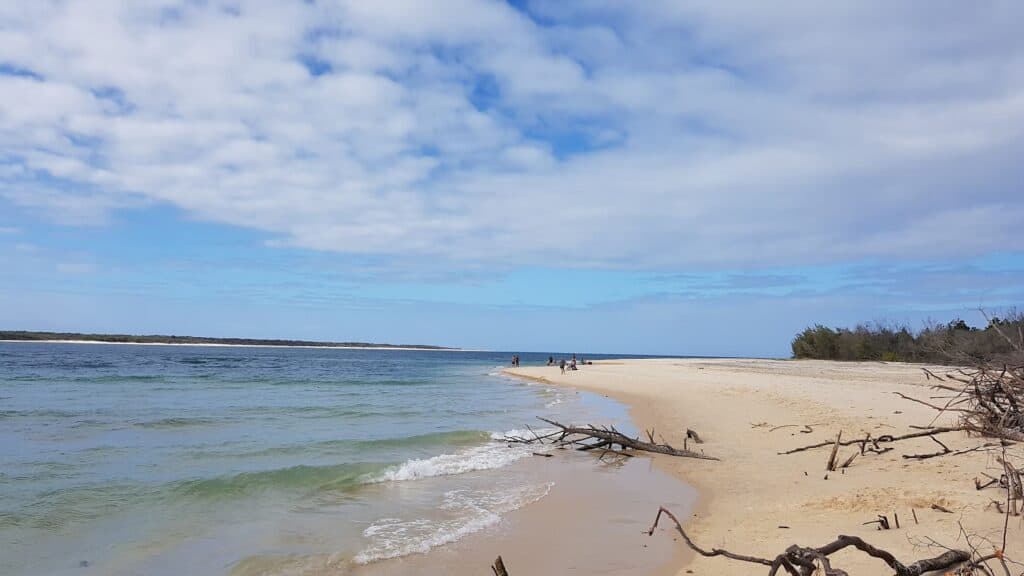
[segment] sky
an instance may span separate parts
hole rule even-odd
[[[906,2],[534,1],[18,0],[0,3],[0,329],[169,334],[433,344],[495,350],[787,357],[792,337],[806,325],[965,320],[983,324],[978,307],[997,312],[1024,303],[1024,47],[1022,2]]]

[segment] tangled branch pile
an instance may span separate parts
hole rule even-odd
[[[1013,368],[1004,368],[997,372],[983,368],[972,375],[968,387],[968,411],[964,413],[962,418],[964,426],[986,436],[1018,441],[1024,441],[1024,387],[1024,365]]]
[[[970,371],[962,371],[946,374],[947,379],[961,383],[963,387],[954,387],[946,385],[935,386],[956,392],[956,394],[940,411],[954,410],[960,412],[961,425],[966,429],[984,436],[1024,442],[1024,366],[1004,367],[997,369],[983,367]],[[929,376],[942,380],[939,376],[932,374]]]

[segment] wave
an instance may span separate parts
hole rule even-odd
[[[68,419],[87,414],[94,414],[99,411],[76,411],[52,409],[32,409],[28,410],[0,410],[0,419],[20,417],[37,417],[61,419]]]
[[[244,472],[233,475],[183,481],[175,483],[173,492],[179,495],[194,498],[209,498],[213,499],[249,495],[256,493],[279,490],[289,491],[310,490],[314,491],[346,488],[364,483],[375,474],[386,468],[387,464],[365,463],[347,463],[343,464],[321,466],[301,465],[271,470]]]
[[[274,490],[291,491],[322,491],[346,489],[365,484],[407,481],[502,467],[530,455],[542,447],[523,444],[508,444],[501,441],[509,437],[528,437],[531,432],[523,430],[512,430],[502,433],[489,433],[477,431],[458,431],[428,434],[410,437],[362,441],[346,444],[377,448],[396,445],[401,447],[441,445],[447,446],[492,441],[423,459],[410,459],[399,464],[387,463],[361,462],[330,465],[301,465],[270,470],[244,472],[232,475],[183,481],[174,484],[173,493],[194,498],[216,498],[238,496]],[[537,430],[541,435],[548,430]]]
[[[439,476],[460,474],[472,471],[492,469],[508,465],[537,451],[541,447],[519,443],[503,443],[507,438],[518,437],[529,437],[531,432],[524,430],[511,430],[503,433],[490,433],[493,442],[454,453],[448,453],[424,459],[411,459],[396,467],[389,468],[371,481],[377,482],[396,481],[406,481]],[[538,430],[539,435],[547,431]]]
[[[449,518],[433,520],[424,518],[413,519],[387,518],[379,520],[364,530],[363,534],[372,543],[356,555],[353,560],[359,564],[367,564],[375,561],[428,552],[432,548],[457,541],[465,536],[497,524],[503,515],[539,500],[549,493],[555,483],[547,482],[492,491],[470,490],[454,490],[445,493],[445,501],[441,508]]]
[[[308,443],[277,446],[270,447],[257,451],[238,454],[245,457],[317,453],[323,455],[344,452],[370,452],[381,449],[394,448],[411,448],[436,446],[454,447],[477,444],[492,437],[490,433],[472,430],[460,430],[458,431],[430,433],[406,437],[384,438],[368,440],[330,440]]]
[[[221,419],[197,417],[170,417],[151,421],[137,422],[134,426],[145,428],[157,429],[176,428],[195,426],[213,425],[223,423]]]

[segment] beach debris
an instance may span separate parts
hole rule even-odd
[[[1024,513],[1024,481],[1021,476],[1022,472],[1012,465],[1006,457],[1006,452],[1004,447],[1002,456],[996,459],[1004,468],[1005,488],[1007,493],[1007,516],[1011,515],[1016,516]],[[1018,509],[1018,502],[1022,503]]]
[[[509,576],[509,575],[505,567],[501,556],[499,555],[492,566],[492,569],[494,576]]]
[[[686,439],[692,439],[695,443],[700,444],[704,443],[700,437],[697,432],[691,429],[687,428],[686,431]]]
[[[892,450],[891,446],[883,448],[878,445],[881,443],[891,443],[910,439],[923,437],[955,431],[964,431],[963,427],[958,426],[956,427],[936,427],[918,431],[899,436],[895,436],[886,434],[875,438],[862,439],[843,441],[838,442],[839,446],[861,445],[865,447],[867,452],[875,452],[880,454]],[[777,453],[781,455],[787,455],[827,446],[835,446],[836,440],[830,440],[800,447]],[[871,443],[871,447],[866,446]]]
[[[831,454],[827,463],[826,470],[829,471],[836,471],[836,459],[842,435],[842,430],[837,435]]]
[[[773,432],[781,429],[790,428],[802,428],[798,431],[801,433],[813,433],[813,426],[818,425],[817,423],[813,424],[789,424],[773,426],[766,422],[762,422],[755,424],[751,424],[751,428],[769,428],[769,432]]]
[[[857,456],[861,454],[861,452],[855,451],[848,458],[840,467],[843,469],[847,468],[850,466]]]
[[[661,507],[647,535],[652,535],[663,515],[671,519],[676,529],[690,549],[705,557],[721,556],[733,560],[767,566],[769,576],[776,576],[780,569],[793,576],[809,576],[813,574],[823,574],[827,576],[848,576],[847,571],[832,567],[829,556],[841,550],[852,547],[884,562],[899,576],[919,576],[926,573],[960,567],[974,568],[997,556],[993,555],[974,558],[973,554],[963,550],[949,549],[935,557],[918,560],[909,564],[902,563],[886,550],[875,547],[856,536],[840,535],[832,542],[819,547],[792,545],[773,559],[737,554],[721,548],[703,549],[692,541],[677,518],[667,508]]]
[[[719,459],[693,450],[675,448],[662,439],[662,443],[654,442],[654,430],[645,431],[649,441],[644,441],[639,438],[630,437],[620,432],[613,426],[604,426],[598,427],[593,425],[577,426],[566,425],[549,419],[539,417],[537,418],[557,428],[557,430],[543,434],[532,433],[532,437],[506,436],[504,440],[508,442],[531,444],[550,444],[560,447],[572,446],[581,451],[600,450],[602,459],[610,454],[625,457],[633,456],[625,450],[633,450],[674,456],[708,460],[717,460]]]
[[[878,515],[876,520],[869,521],[862,524],[863,525],[878,524],[878,530],[887,530],[891,529],[891,526],[888,517],[884,515]],[[897,519],[896,524],[897,529],[899,527]]]
[[[938,412],[931,422],[948,413],[958,413],[961,428],[985,437],[1020,442],[1024,441],[1024,365],[1004,365],[981,365],[973,369],[959,369],[948,372],[942,382],[950,382],[958,385],[933,384],[932,388],[952,392],[944,405],[936,405],[898,392],[894,393],[907,400],[930,407]],[[938,377],[926,370],[926,375],[929,379]],[[1017,351],[1022,349],[1017,344]]]
[[[931,504],[931,509],[941,512],[951,514],[953,514],[953,512],[943,506],[936,503]]]
[[[901,456],[905,459],[918,459],[922,460],[945,455],[953,452],[950,448],[933,436],[928,437],[941,446],[942,450],[938,452],[921,454],[905,454]]]

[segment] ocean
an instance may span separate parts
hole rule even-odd
[[[499,523],[505,514],[544,498],[554,483],[541,475],[516,472],[513,463],[530,457],[535,447],[502,443],[505,434],[546,426],[536,416],[629,426],[623,407],[601,397],[500,376],[510,353],[394,350],[24,343],[0,343],[0,575],[261,574],[344,573],[382,560],[426,552]],[[545,363],[549,354],[520,354],[524,365]]]

